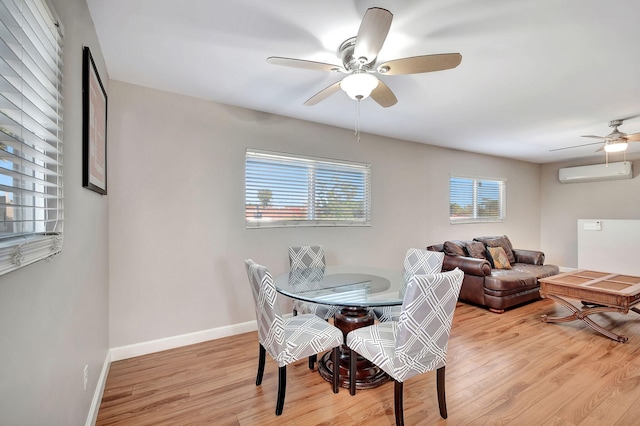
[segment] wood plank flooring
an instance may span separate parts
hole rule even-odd
[[[567,312],[550,300],[542,300],[497,315],[480,308],[458,302],[450,340],[447,366],[446,389],[449,418],[445,421],[439,417],[434,372],[410,379],[404,385],[405,424],[410,425],[612,425],[640,425],[640,314],[602,314],[591,316],[600,324],[630,338],[626,344],[618,343],[595,332],[580,321],[558,324],[547,324],[540,321],[541,314],[555,315]],[[353,397],[342,387],[337,395],[316,371],[309,371],[306,359],[287,367],[287,391],[283,414],[276,418],[277,366],[268,355],[262,386],[255,387],[258,351],[257,333],[253,332],[116,362],[111,365],[96,425],[363,425],[389,425],[394,423],[393,400],[393,384],[389,382],[375,389],[361,390]]]

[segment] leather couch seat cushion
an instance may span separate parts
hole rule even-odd
[[[521,264],[514,264],[510,270],[503,270],[493,269],[491,275],[485,277],[485,281],[484,285],[486,289],[491,290],[511,293],[539,287],[536,277],[530,273],[519,269],[518,266]]]
[[[538,279],[548,277],[559,273],[559,267],[555,265],[534,265],[523,263],[517,263],[512,265],[512,270],[523,272],[534,276]]]

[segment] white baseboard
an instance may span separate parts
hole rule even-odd
[[[102,399],[111,362],[184,346],[244,333],[257,330],[257,322],[255,320],[247,322],[191,333],[124,346],[112,348],[108,351],[94,394],[89,412],[87,417],[86,426],[92,426],[96,424],[100,404]]]
[[[111,361],[110,352],[108,351],[104,362],[102,370],[97,382],[89,412],[87,417],[86,426],[94,426],[97,420],[98,413],[103,395]]]
[[[110,349],[110,358],[112,362],[143,355],[202,342],[244,333],[257,330],[257,322],[254,320],[243,323],[175,336],[113,348]]]

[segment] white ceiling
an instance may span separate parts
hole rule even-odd
[[[553,152],[549,149],[595,142],[580,135],[607,135],[609,120],[637,116],[619,128],[626,133],[640,132],[640,0],[547,0],[525,1],[503,0],[331,0],[313,1],[269,0],[87,0],[111,79],[188,95],[217,102],[349,129],[355,128],[356,105],[342,90],[315,106],[303,106],[303,102],[325,87],[341,79],[344,75],[267,64],[267,56],[280,56],[341,64],[335,52],[342,41],[356,34],[367,7],[383,7],[395,14],[390,31],[377,62],[418,55],[459,52],[463,61],[456,69],[431,73],[379,77],[394,91],[399,103],[385,110],[369,98],[361,102],[360,131],[428,144],[542,163],[587,157],[604,160],[604,154],[593,154],[598,145]],[[640,152],[640,142],[631,144],[628,152]],[[621,153],[609,158],[617,161]]]

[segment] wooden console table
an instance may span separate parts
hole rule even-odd
[[[624,343],[629,338],[614,333],[604,328],[593,321],[588,316],[596,313],[615,312],[626,314],[630,310],[640,314],[640,309],[634,305],[640,304],[640,277],[627,275],[586,270],[582,269],[563,273],[549,277],[540,279],[540,293],[542,297],[554,300],[571,311],[570,315],[563,317],[549,317],[543,314],[541,318],[543,322],[566,322],[580,319],[593,329],[614,340]],[[581,309],[568,302],[565,298],[581,300],[583,305]]]

